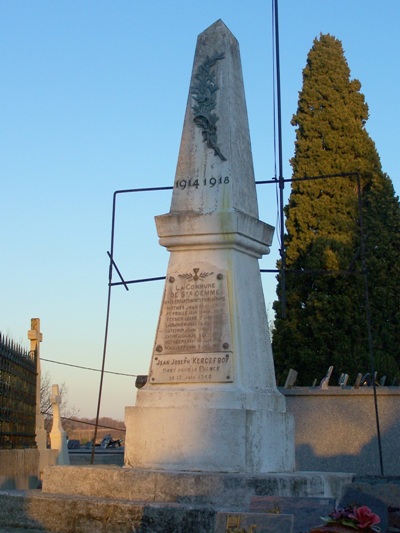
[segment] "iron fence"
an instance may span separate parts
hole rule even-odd
[[[35,435],[36,391],[36,352],[30,352],[0,333],[0,448],[36,448]]]

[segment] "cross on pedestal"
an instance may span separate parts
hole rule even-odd
[[[29,338],[31,342],[31,347],[30,345],[31,350],[40,350],[40,345],[39,343],[43,341],[43,336],[41,332],[40,331],[40,319],[38,318],[32,318],[31,321],[31,330],[28,331],[28,338]]]
[[[47,438],[46,431],[44,427],[44,417],[40,411],[41,399],[40,395],[41,387],[41,374],[40,351],[40,344],[43,340],[43,336],[40,330],[40,318],[31,318],[31,328],[28,332],[28,338],[30,341],[30,351],[35,354],[36,360],[36,420],[35,424],[36,440],[37,447],[42,455],[46,452],[47,446]],[[43,469],[40,466],[40,471]]]
[[[28,331],[28,338],[30,341],[30,350],[35,353],[36,357],[36,369],[37,373],[36,390],[36,418],[40,413],[40,400],[41,378],[40,351],[40,344],[43,339],[43,335],[40,331],[40,318],[31,318],[31,330]]]
[[[52,406],[53,420],[53,428],[55,427],[60,428],[61,426],[60,412],[61,396],[59,392],[59,386],[57,385],[52,385],[52,393],[50,397],[50,402]]]
[[[67,436],[62,426],[60,412],[61,397],[58,384],[54,384],[52,387],[52,393],[50,397],[50,401],[52,406],[53,420],[53,425],[50,433],[51,449],[54,450],[58,450],[57,459],[57,464],[69,464],[69,459],[67,445]]]

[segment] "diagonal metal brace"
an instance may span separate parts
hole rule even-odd
[[[110,253],[110,252],[107,251],[108,257],[109,255],[110,260],[116,271],[122,282],[122,283],[127,291],[129,291],[127,284],[123,278],[115,262]],[[110,280],[110,284],[111,286],[111,282]]]

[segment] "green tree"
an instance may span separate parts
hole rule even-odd
[[[282,318],[281,281],[278,275],[278,299],[274,304],[276,318],[273,333],[273,344],[278,382],[283,383],[289,368],[299,371],[298,385],[310,385],[315,378],[321,380],[330,364],[335,367],[335,379],[344,371],[354,379],[356,374],[370,369],[360,231],[360,219],[358,205],[357,179],[353,176],[293,181],[286,210],[286,318]],[[297,112],[291,120],[296,129],[295,154],[291,161],[294,179],[346,173],[359,173],[360,178],[366,261],[375,367],[380,375],[386,374],[392,379],[399,374],[400,354],[400,266],[398,261],[400,246],[400,207],[390,179],[382,170],[378,153],[365,128],[369,111],[358,80],[350,80],[350,72],[340,41],[330,35],[322,35],[315,39],[303,71],[303,86],[299,96]]]

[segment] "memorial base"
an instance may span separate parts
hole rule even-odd
[[[293,433],[293,421],[290,414],[264,410],[204,408],[187,407],[127,407],[125,415],[126,434],[125,449],[125,467],[144,469],[213,472],[236,472],[245,473],[290,472],[294,470]]]
[[[0,492],[0,524],[4,527],[17,524],[21,527],[31,528],[36,527],[49,533],[96,532],[117,533],[164,533],[169,530],[178,533],[226,533],[228,525],[249,531],[252,525],[261,533],[296,533],[307,531],[323,516],[332,508],[344,485],[352,481],[352,474],[305,472],[251,475],[195,472],[164,472],[137,470],[112,466],[95,466],[54,466],[45,468],[42,491],[21,491]]]
[[[344,486],[352,481],[353,473],[301,472],[250,475],[241,474],[190,472],[143,470],[110,466],[55,466],[45,468],[42,494],[69,494],[77,496],[104,498],[117,498],[125,500],[146,502],[210,506],[227,509],[260,512],[261,506],[255,507],[250,504],[256,496],[268,496],[306,498],[331,498],[338,500]],[[268,502],[267,507],[274,508],[273,502]]]

